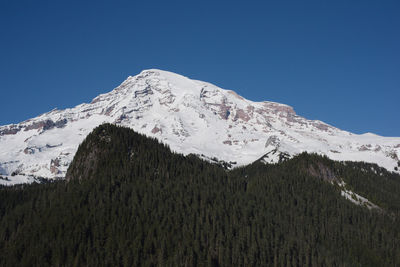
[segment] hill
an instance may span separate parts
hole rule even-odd
[[[22,185],[0,188],[0,266],[11,266],[234,266],[393,266],[400,264],[399,193],[400,177],[375,165],[334,162],[325,157],[304,153],[278,164],[266,164],[258,162],[229,171],[217,165],[206,162],[193,155],[184,156],[173,152],[166,145],[126,128],[105,124],[94,129],[79,147],[67,173],[67,180],[43,184]],[[380,208],[370,208],[355,204],[341,195],[343,182],[351,190],[367,198]]]

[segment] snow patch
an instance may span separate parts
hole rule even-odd
[[[348,189],[346,189],[346,183],[343,181],[342,181],[339,183],[338,184],[341,190],[341,195],[348,200],[357,205],[361,206],[366,207],[369,209],[381,209],[381,208],[370,201],[366,198],[365,198],[354,192]]]

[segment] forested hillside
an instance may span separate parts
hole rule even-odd
[[[361,163],[340,163],[315,155],[302,154],[281,164],[268,165],[258,162],[248,166],[229,171],[190,155],[186,157],[172,152],[166,146],[126,128],[105,124],[96,128],[80,146],[67,174],[67,180],[50,183],[2,187],[0,191],[0,266],[396,266],[400,265],[400,177],[373,165]],[[378,205],[380,209],[369,209],[352,203],[341,196],[339,187],[325,178],[342,179],[350,188]]]

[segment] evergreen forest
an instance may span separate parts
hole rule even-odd
[[[104,124],[95,129],[80,146],[68,170],[66,180],[0,188],[0,266],[291,266],[400,266],[400,176],[373,164],[333,161],[318,155],[304,153],[278,164],[265,164],[257,161],[248,166],[228,170],[219,165],[206,162],[193,155],[184,156],[171,151],[168,146],[127,128]],[[348,189],[367,198],[380,208],[374,209],[355,204],[341,196],[341,189],[338,184],[339,179],[344,181]]]

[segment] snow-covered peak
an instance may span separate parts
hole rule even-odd
[[[371,134],[358,135],[343,131],[318,120],[309,120],[297,115],[291,106],[270,101],[254,102],[241,97],[233,91],[223,89],[209,83],[191,79],[171,72],[153,69],[143,71],[135,76],[130,76],[112,91],[95,97],[90,103],[86,103],[64,110],[54,110],[18,124],[0,126],[0,175],[11,181],[0,180],[0,184],[24,180],[20,177],[27,177],[26,181],[32,181],[35,176],[48,178],[63,177],[80,143],[93,128],[104,122],[108,122],[133,128],[136,131],[154,137],[170,145],[173,150],[186,154],[193,153],[207,159],[217,158],[236,166],[247,164],[260,158],[269,163],[277,162],[284,155],[288,157],[305,151],[323,154],[335,160],[349,160],[374,162],[392,171],[399,164],[400,150],[400,138],[386,138]]]

